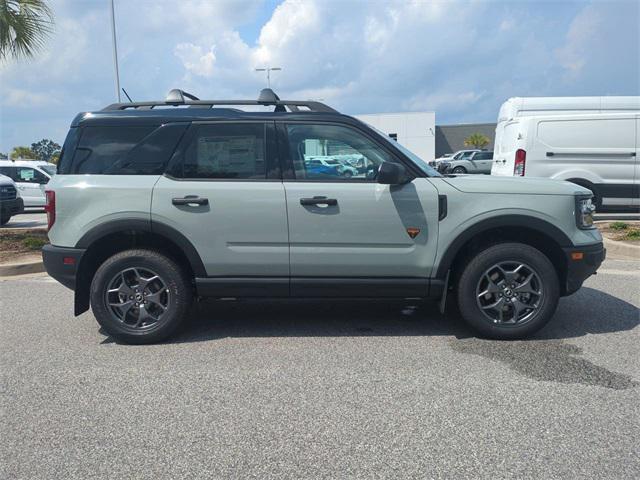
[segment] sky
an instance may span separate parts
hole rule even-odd
[[[502,101],[517,96],[640,95],[640,1],[452,1],[224,0],[115,0],[121,84],[136,101],[163,99],[171,88],[180,88],[204,99],[254,99],[267,82],[264,74],[253,70],[268,65],[284,69],[272,74],[272,88],[283,98],[295,100],[319,99],[347,114],[412,111],[436,111],[436,124],[494,122]],[[55,15],[55,31],[34,59],[0,63],[0,153],[47,137],[62,144],[75,113],[100,109],[116,100],[109,0],[58,0],[49,2]]]

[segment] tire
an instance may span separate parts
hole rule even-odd
[[[190,280],[184,271],[171,259],[156,251],[143,249],[133,249],[118,253],[107,259],[97,270],[91,284],[90,299],[93,312],[98,322],[110,335],[123,342],[134,344],[145,344],[159,342],[173,335],[185,321],[193,298],[193,291]],[[141,306],[146,303],[146,307]]]
[[[466,174],[467,172],[467,171],[464,167],[458,166],[452,170],[452,173],[457,174]]]
[[[519,243],[502,243],[488,248],[482,251],[466,265],[458,283],[457,292],[458,305],[463,319],[477,332],[483,337],[506,340],[523,338],[531,335],[543,327],[556,312],[560,291],[558,276],[550,260],[540,251],[528,245]],[[528,286],[524,279],[530,277]],[[491,308],[498,302],[499,307]],[[503,270],[495,268],[498,264]],[[488,283],[491,278],[493,283]],[[511,323],[515,319],[519,320]]]
[[[343,177],[348,179],[352,178],[353,174],[350,170],[346,170],[343,174]]]
[[[1,217],[0,218],[0,226],[3,226],[8,223],[11,217],[12,216],[3,216]]]

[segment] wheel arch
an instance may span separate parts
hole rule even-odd
[[[129,219],[109,222],[98,226],[90,230],[80,238],[75,247],[86,249],[77,267],[75,297],[75,316],[89,309],[89,295],[92,278],[99,266],[109,257],[121,251],[133,248],[145,247],[160,251],[177,261],[181,265],[187,268],[190,277],[206,276],[206,271],[201,258],[192,243],[181,233],[174,228],[160,222],[152,222],[143,220]]]
[[[451,280],[454,285],[466,259],[471,257],[480,250],[494,244],[514,241],[530,245],[538,249],[550,259],[556,269],[562,286],[565,282],[567,267],[563,247],[571,247],[572,243],[569,237],[557,227],[546,221],[538,218],[525,215],[504,215],[483,220],[471,226],[458,235],[448,246],[438,265],[435,277],[439,279],[444,279],[450,270],[452,274]]]

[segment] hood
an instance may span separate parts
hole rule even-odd
[[[11,178],[4,175],[0,174],[0,185],[14,185],[14,181]]]
[[[515,177],[484,175],[464,175],[443,177],[443,180],[462,192],[471,193],[516,194],[559,195],[591,194],[590,190],[575,184],[569,182],[545,178],[525,177]]]

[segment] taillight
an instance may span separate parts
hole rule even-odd
[[[46,198],[45,211],[47,215],[47,219],[48,223],[47,229],[50,230],[54,223],[56,218],[56,204],[55,193],[54,191],[46,190],[45,192]]]
[[[525,174],[526,155],[526,151],[522,149],[518,149],[515,153],[514,173],[512,174],[515,176],[524,176]]]

